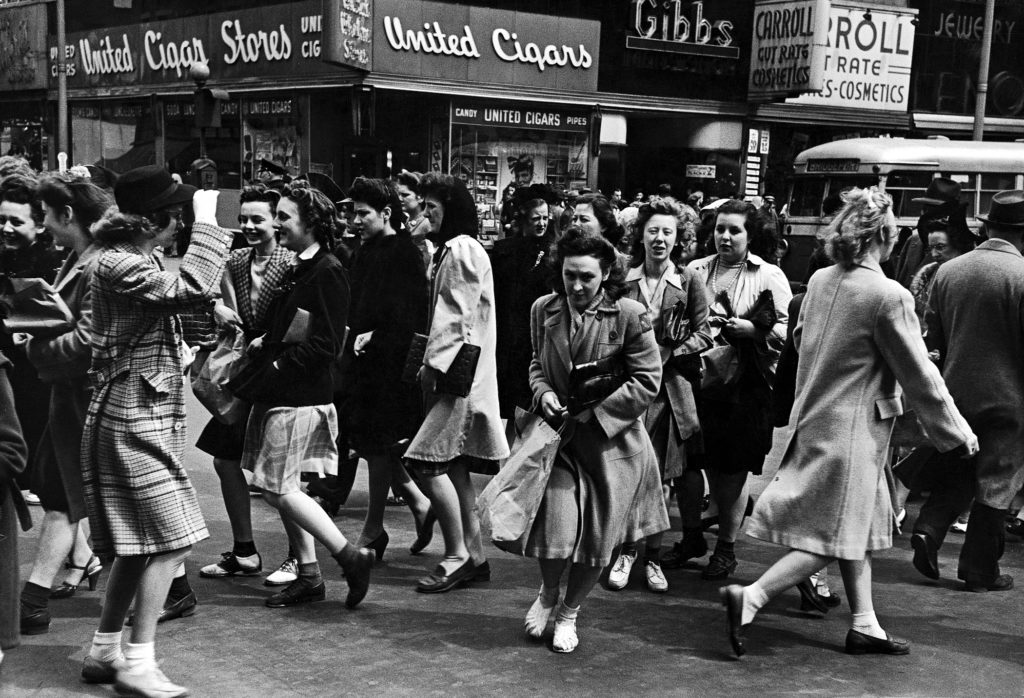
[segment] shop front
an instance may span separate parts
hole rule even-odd
[[[46,50],[46,6],[41,2],[0,8],[0,113],[0,155],[17,155],[26,158],[34,168],[41,169],[46,161],[49,144],[43,125],[47,115],[46,98],[47,75]]]

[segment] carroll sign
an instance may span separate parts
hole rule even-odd
[[[752,101],[765,101],[822,89],[827,51],[826,40],[830,9],[829,0],[768,0],[757,2],[754,12],[754,28],[751,52],[751,66],[747,97]]]
[[[600,26],[598,22],[584,20],[560,21],[556,18],[527,13],[411,0],[375,0],[373,72],[471,82],[584,90],[596,90]]]

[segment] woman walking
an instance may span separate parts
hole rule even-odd
[[[494,461],[508,457],[509,451],[500,422],[495,358],[496,334],[492,272],[487,254],[477,239],[476,207],[463,182],[448,175],[427,174],[421,182],[420,193],[424,198],[426,215],[432,226],[430,238],[437,248],[432,261],[427,340],[419,377],[426,401],[427,415],[404,455],[407,463],[415,472],[433,506],[444,538],[445,556],[432,575],[419,581],[416,588],[420,593],[442,593],[469,582],[490,580],[490,567],[483,550],[471,469],[481,467],[495,473]],[[469,391],[464,397],[435,391],[440,376],[449,372],[461,351],[466,356],[473,346],[479,349],[478,362],[469,378]]]
[[[621,540],[638,540],[665,531],[670,525],[662,497],[657,458],[641,419],[658,393],[663,367],[649,315],[643,304],[623,297],[623,273],[616,250],[605,237],[571,226],[557,244],[554,265],[559,275],[560,291],[539,298],[532,307],[531,328],[534,350],[529,379],[542,416],[552,424],[569,422],[524,554],[538,559],[543,584],[525,619],[525,631],[533,638],[541,639],[553,614],[555,618],[552,650],[572,653],[578,644],[576,621],[580,608]],[[622,380],[607,395],[575,395],[569,387],[573,367],[601,360]],[[569,567],[564,597],[560,601],[562,577]]]
[[[811,278],[794,339],[800,353],[795,400],[790,422],[793,427],[778,474],[763,493],[747,527],[748,534],[792,549],[751,585],[722,587],[721,594],[727,613],[730,641],[737,657],[745,652],[742,629],[772,597],[804,580],[837,558],[853,615],[845,646],[848,653],[907,654],[910,645],[883,630],[875,617],[871,592],[872,552],[891,547],[895,516],[891,473],[886,460],[893,420],[903,412],[902,389],[936,447],[947,452],[960,447],[966,456],[977,452],[977,439],[953,403],[937,369],[928,359],[909,292],[885,277],[879,265],[890,256],[898,234],[889,196],[874,189],[854,189],[846,195],[846,205],[833,222],[826,246],[836,265],[819,271]]]

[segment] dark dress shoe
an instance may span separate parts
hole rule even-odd
[[[914,533],[911,540],[911,544],[914,551],[913,562],[914,567],[923,575],[934,580],[938,580],[940,576],[937,558],[938,547],[934,540],[928,535],[923,533]]]
[[[428,509],[423,521],[422,526],[418,525],[416,527],[417,537],[410,547],[410,553],[414,555],[418,554],[424,550],[431,542],[434,534],[434,528],[437,520],[436,515],[432,507]]]
[[[830,590],[830,592],[827,596],[819,594],[819,596],[829,608],[835,608],[842,604],[842,596]]]
[[[44,634],[48,632],[51,621],[51,614],[47,608],[39,609],[32,611],[28,611],[22,605],[20,619],[20,634],[25,635],[35,635]]]
[[[886,638],[878,638],[850,629],[846,637],[845,650],[848,654],[874,654],[905,655],[910,653],[909,642],[895,637],[886,632]]]
[[[375,553],[365,548],[357,550],[355,560],[345,564],[343,569],[349,589],[346,599],[346,607],[351,609],[356,607],[365,597],[368,592],[372,570],[375,559]]]
[[[1009,575],[1004,574],[998,576],[996,579],[988,583],[983,582],[969,581],[965,582],[965,590],[967,591],[979,593],[991,591],[1007,591],[1013,589],[1014,583],[1013,577]]]
[[[1024,520],[1017,518],[1015,518],[1006,524],[1006,533],[1012,535],[1019,537],[1024,538]]]
[[[824,599],[816,590],[809,580],[805,579],[798,583],[796,587],[800,594],[801,598],[801,603],[800,610],[806,612],[815,611],[824,615],[830,610]]]
[[[683,539],[675,544],[671,550],[662,556],[661,567],[664,569],[678,569],[684,567],[689,560],[702,557],[707,553],[708,549],[707,543],[702,535]]]
[[[728,557],[715,553],[710,558],[708,564],[702,572],[701,577],[707,580],[718,580],[727,578],[736,568],[738,563],[735,557]]]
[[[722,603],[726,610],[729,640],[734,653],[737,658],[742,657],[746,651],[744,644],[745,640],[742,633],[743,587],[736,584],[723,587],[719,590]]]
[[[475,565],[473,576],[471,581],[478,582],[489,582],[491,579],[491,570],[488,559],[478,565]]]
[[[325,600],[325,585],[322,581],[318,584],[311,584],[309,580],[299,577],[295,581],[281,591],[267,598],[265,602],[266,606],[272,608],[282,608],[317,601]]]
[[[186,595],[178,599],[174,599],[168,595],[163,608],[158,618],[158,624],[175,619],[194,615],[197,604],[197,598],[193,590]],[[131,627],[134,623],[134,609],[129,614],[125,624]]]
[[[442,565],[438,565],[434,573],[428,577],[419,581],[416,587],[416,591],[422,593],[443,593],[475,580],[476,567],[470,558],[458,568],[447,575]]]

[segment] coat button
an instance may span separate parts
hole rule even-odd
[[[609,339],[613,340],[613,341],[617,339],[618,335],[618,333],[614,330],[612,330],[609,334]]]
[[[180,421],[178,421],[173,424],[173,430],[176,431],[180,430],[184,427],[184,423]]]

